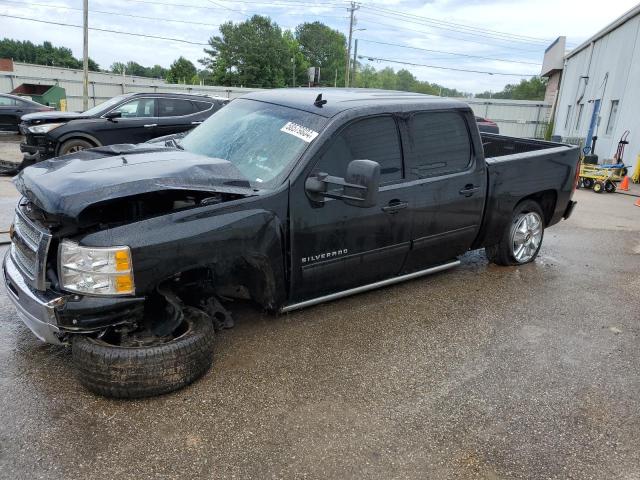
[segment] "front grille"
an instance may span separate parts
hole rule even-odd
[[[38,290],[46,290],[46,285],[45,275],[46,273],[46,262],[51,236],[46,229],[39,226],[28,218],[22,210],[23,206],[19,204],[16,209],[12,239],[11,251],[11,255],[15,263],[25,278],[25,281]]]

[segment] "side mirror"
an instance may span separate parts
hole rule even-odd
[[[110,121],[113,121],[118,118],[121,118],[122,114],[121,112],[116,112],[112,111],[104,115],[104,119],[105,118]]]
[[[380,172],[380,165],[376,162],[368,160],[352,160],[348,166],[345,178],[331,176],[326,173],[320,172],[306,179],[305,188],[312,201],[321,202],[326,198],[338,199],[349,205],[365,208],[376,206],[379,186]],[[342,188],[329,190],[329,184]]]

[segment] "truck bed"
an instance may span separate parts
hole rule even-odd
[[[488,187],[483,226],[474,247],[490,246],[498,242],[507,222],[511,219],[513,210],[518,202],[525,198],[533,198],[541,204],[545,213],[545,227],[552,225],[562,220],[574,190],[579,158],[579,148],[575,146],[538,140],[518,138],[486,133],[480,133],[487,167]]]

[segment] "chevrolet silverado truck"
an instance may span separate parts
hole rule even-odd
[[[5,287],[23,321],[42,341],[70,345],[79,380],[94,392],[111,397],[143,397],[178,389],[203,375],[212,364],[214,331],[231,326],[230,301],[247,300],[269,312],[284,313],[455,267],[466,250],[485,248],[489,260],[500,265],[519,266],[536,259],[545,229],[570,216],[575,204],[571,199],[576,185],[578,150],[575,146],[479,133],[472,110],[461,102],[410,93],[360,90],[283,89],[248,94],[217,112],[177,143],[97,147],[39,163],[23,170],[14,181],[21,194],[11,231],[12,243],[3,263]]]

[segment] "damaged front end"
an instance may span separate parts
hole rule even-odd
[[[177,324],[184,307],[194,307],[208,314],[218,329],[233,326],[231,316],[220,301],[227,296],[253,299],[266,308],[275,308],[284,292],[282,232],[278,210],[285,214],[286,205],[262,209],[242,201],[263,194],[247,182],[232,164],[223,160],[207,158],[174,149],[145,146],[120,145],[90,150],[40,163],[23,171],[14,182],[23,196],[17,207],[11,249],[4,263],[5,280],[11,297],[28,325],[39,338],[51,343],[66,343],[70,334],[123,335],[130,339],[143,332],[161,336]],[[62,244],[73,246],[63,252]],[[69,269],[73,275],[62,275]]]

